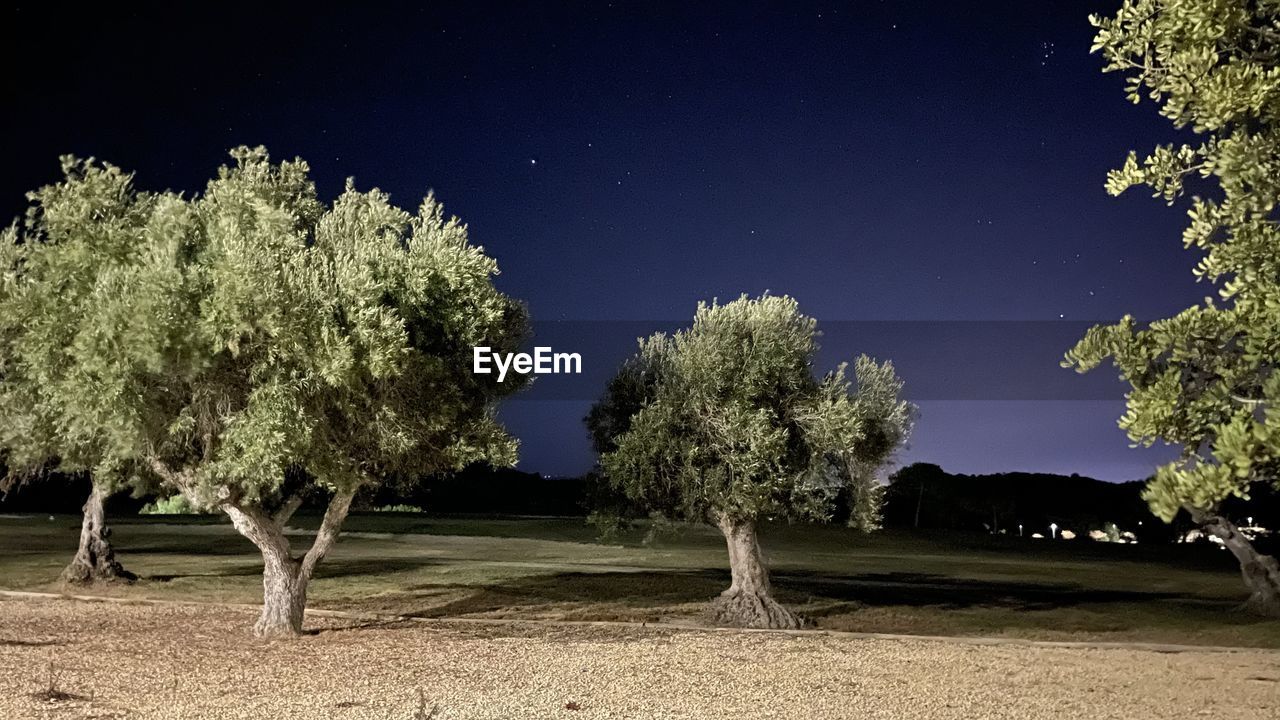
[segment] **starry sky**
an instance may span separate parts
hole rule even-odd
[[[1195,258],[1180,247],[1184,213],[1137,191],[1115,199],[1103,193],[1104,175],[1128,152],[1179,138],[1150,105],[1133,107],[1123,97],[1121,77],[1101,74],[1087,14],[1113,11],[1118,2],[904,2],[443,3],[423,8],[205,6],[180,10],[170,3],[72,11],[23,3],[3,10],[5,124],[0,207],[8,218],[22,213],[24,192],[56,178],[60,153],[98,157],[135,171],[140,187],[197,192],[235,144],[266,145],[276,158],[308,159],[322,195],[334,197],[348,175],[411,208],[431,188],[501,265],[500,289],[529,303],[537,343],[583,354],[584,375],[543,377],[500,411],[523,445],[520,468],[558,476],[584,472],[593,460],[580,418],[639,335],[688,322],[698,301],[765,292],[793,295],[825,331],[819,370],[862,351],[895,360],[920,413],[915,436],[898,461],[933,461],[954,472],[1047,471],[1119,481],[1144,478],[1172,449],[1135,450],[1115,424],[1123,388],[1108,369],[1081,378],[1056,363],[1091,322],[1168,316],[1208,294],[1189,274]]]

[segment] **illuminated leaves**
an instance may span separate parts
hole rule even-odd
[[[121,467],[135,460],[160,461],[182,476],[183,489],[196,499],[256,501],[276,494],[289,468],[300,468],[329,488],[428,474],[482,460],[513,463],[516,444],[493,418],[494,401],[519,384],[498,384],[468,372],[472,344],[514,349],[526,327],[523,309],[492,287],[496,263],[468,241],[465,227],[428,196],[415,216],[391,205],[385,193],[348,188],[331,207],[319,201],[303,161],[272,163],[263,148],[238,148],[203,193],[192,198],[136,192],[129,176],[110,166],[64,158],[65,180],[32,194],[33,208],[23,229],[10,229],[3,238],[0,333],[3,350],[3,445],[13,459],[34,463],[55,457],[68,467]]]
[[[1280,194],[1280,4],[1274,0],[1252,3],[1193,0],[1128,0],[1113,18],[1090,18],[1098,30],[1093,49],[1106,59],[1106,71],[1124,72],[1131,101],[1152,100],[1172,123],[1205,136],[1203,143],[1159,146],[1143,159],[1133,152],[1107,179],[1107,190],[1115,195],[1135,185],[1145,185],[1170,204],[1182,199],[1192,184],[1198,194],[1190,198],[1184,245],[1202,254],[1193,270],[1197,278],[1217,285],[1219,297],[1141,330],[1131,317],[1114,326],[1093,328],[1066,356],[1063,365],[1085,372],[1110,358],[1131,388],[1120,424],[1137,443],[1170,442],[1184,446],[1184,457],[1159,469],[1144,495],[1155,512],[1168,521],[1184,505],[1208,511],[1229,496],[1244,496],[1255,481],[1280,485],[1280,433],[1276,430],[1280,355],[1280,227],[1276,212]]]
[[[767,296],[753,300],[745,297],[727,304],[700,304],[691,327],[672,336],[658,335],[641,342],[641,351],[624,366],[587,419],[607,478],[631,498],[652,509],[692,519],[724,514],[740,520],[779,516],[826,517],[834,494],[844,486],[853,490],[855,523],[867,530],[876,526],[879,512],[876,471],[905,440],[911,425],[911,407],[900,399],[901,384],[889,363],[879,364],[865,357],[857,359],[854,379],[846,378],[844,366],[819,381],[810,366],[816,349],[816,322],[800,313],[792,298]]]

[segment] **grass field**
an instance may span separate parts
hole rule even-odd
[[[1280,621],[1261,620],[1234,611],[1244,588],[1228,554],[1205,547],[1116,545],[956,534],[934,535],[884,531],[868,535],[830,526],[774,525],[761,530],[778,597],[804,614],[819,628],[871,632],[1280,647]],[[698,622],[703,604],[728,585],[727,559],[721,537],[710,527],[688,526],[645,545],[642,528],[604,545],[580,518],[472,518],[375,513],[354,515],[311,587],[311,607],[381,612],[426,617],[484,617]],[[123,597],[255,603],[260,599],[260,561],[256,549],[219,518],[152,517],[116,518],[112,526],[119,560],[142,577],[135,585],[94,588],[86,592]],[[75,550],[79,519],[73,516],[0,516],[0,588],[16,590],[57,591],[56,576]],[[297,517],[297,545],[307,544],[318,517]]]

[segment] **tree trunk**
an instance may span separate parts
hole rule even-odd
[[[72,561],[62,572],[61,579],[65,583],[88,584],[97,581],[133,581],[137,577],[128,571],[115,559],[114,551],[109,539],[111,532],[105,522],[105,501],[110,493],[96,481],[92,483],[90,495],[83,506],[83,517],[78,550]]]
[[[303,621],[306,605],[306,595],[310,577],[302,572],[302,562],[289,554],[286,542],[282,552],[275,548],[261,547],[264,561],[263,582],[263,607],[254,628],[254,634],[259,637],[295,636],[302,633]]]
[[[297,505],[291,501],[286,503],[287,510],[272,518],[257,506],[225,505],[224,509],[239,532],[254,543],[261,551],[264,563],[263,578],[263,608],[253,630],[255,635],[262,638],[291,637],[302,633],[308,585],[316,567],[336,541],[355,493],[354,489],[337,492],[331,500],[311,548],[300,558],[294,558],[283,526]]]
[[[801,619],[772,598],[768,573],[759,547],[754,522],[733,520],[723,515],[717,518],[717,525],[726,538],[732,578],[731,586],[720,595],[711,605],[712,616],[717,623],[747,628],[793,629],[801,627]]]
[[[1245,535],[1239,531],[1237,526],[1222,516],[1190,509],[1193,520],[1203,526],[1206,531],[1221,540],[1223,544],[1235,557],[1240,564],[1243,580],[1251,594],[1242,607],[1249,612],[1270,617],[1280,617],[1280,565],[1274,557],[1259,553]]]

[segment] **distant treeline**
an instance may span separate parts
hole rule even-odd
[[[538,515],[587,515],[586,481],[582,478],[547,478],[535,473],[477,465],[452,474],[436,477],[422,483],[387,483],[375,492],[357,495],[356,510],[370,510],[399,505],[419,507],[433,513]],[[87,475],[54,473],[35,482],[20,484],[0,500],[0,513],[78,513],[91,488]],[[138,512],[151,498],[135,498],[124,492],[109,499],[109,510],[114,514],[130,514]],[[308,499],[303,508],[313,507],[319,513],[325,503],[318,497]]]
[[[1150,526],[1166,535],[1169,529],[1151,514],[1141,496],[1143,482],[1110,483],[1074,474],[1070,476],[1019,472],[984,475],[951,474],[934,464],[919,463],[903,468],[893,475],[885,496],[884,523],[888,526],[934,529],[979,530],[1017,535],[1050,534],[1051,523],[1078,534],[1104,529],[1110,522],[1122,530],[1136,533]]]
[[[1110,483],[1083,476],[1017,472],[982,475],[951,474],[934,464],[916,463],[896,471],[886,489],[883,523],[888,527],[989,531],[1014,535],[1039,533],[1049,537],[1051,523],[1082,537],[1092,530],[1105,530],[1110,523],[1120,530],[1134,533],[1140,541],[1171,541],[1195,526],[1184,513],[1168,525],[1152,515],[1141,495],[1146,481]],[[1262,491],[1247,502],[1234,498],[1224,503],[1224,514],[1242,524],[1251,516],[1256,524],[1272,528],[1280,527],[1280,493]]]
[[[896,471],[884,493],[883,522],[886,527],[1004,533],[1010,535],[1039,533],[1049,536],[1051,523],[1080,535],[1114,524],[1119,530],[1135,533],[1141,541],[1168,541],[1192,527],[1186,518],[1169,526],[1152,516],[1141,496],[1144,482],[1110,483],[1082,476],[1016,472],[984,475],[951,474],[934,464],[917,463]],[[359,499],[359,509],[368,510],[397,505],[414,506],[432,513],[584,516],[603,504],[625,512],[625,505],[601,488],[595,477],[551,478],[515,470],[476,466],[402,490],[393,483]],[[0,512],[77,513],[90,487],[85,476],[57,476],[17,488],[0,501]],[[1257,524],[1280,528],[1280,494],[1266,492],[1247,501],[1230,500],[1224,510],[1241,523],[1251,516]],[[126,514],[138,511],[147,500],[122,494],[111,499],[111,512]],[[841,523],[848,512],[844,502],[838,501],[834,521]]]
[[[369,509],[400,504],[420,507],[427,512],[437,513],[583,516],[587,515],[585,484],[583,478],[551,478],[512,469],[494,469],[484,465],[478,465],[402,489],[392,484],[383,487],[377,494],[362,499],[362,506]]]

